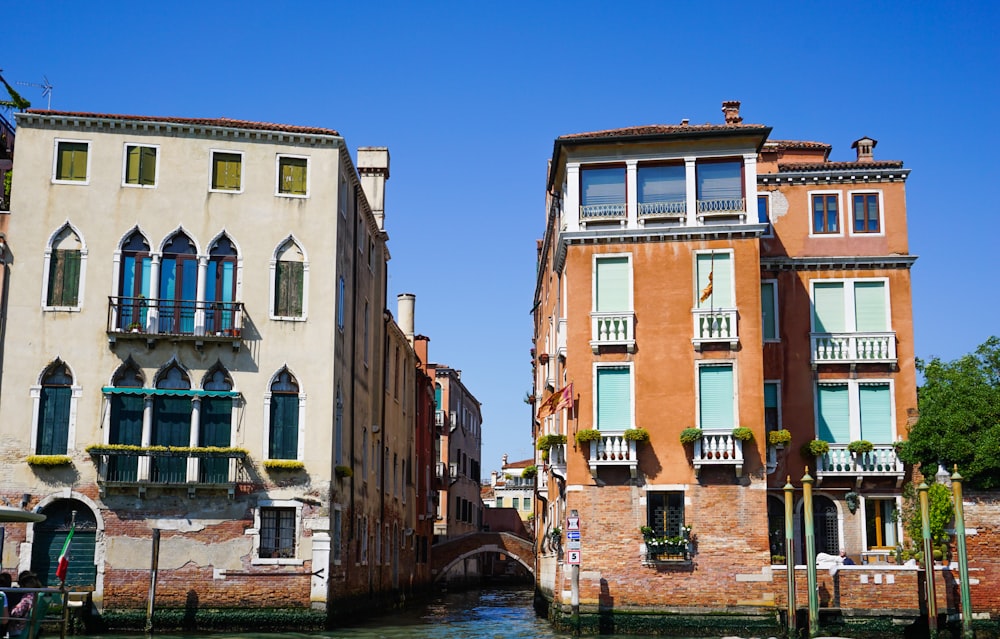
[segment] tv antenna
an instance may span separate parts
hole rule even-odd
[[[43,83],[35,83],[19,81],[17,83],[18,85],[35,87],[42,89],[42,97],[47,99],[47,109],[51,110],[51,98],[53,87],[46,77],[48,76],[43,76]]]

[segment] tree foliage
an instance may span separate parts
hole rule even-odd
[[[969,487],[983,490],[1000,489],[1000,338],[992,336],[972,353],[950,362],[944,362],[935,357],[928,362],[917,359],[917,370],[926,378],[918,394],[919,420],[910,430],[908,441],[899,454],[907,463],[919,463],[934,472],[939,462],[950,470],[955,463]]]

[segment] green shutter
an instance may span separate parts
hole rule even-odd
[[[62,306],[62,284],[64,276],[63,259],[63,252],[59,250],[53,250],[50,257],[47,302],[48,306]]]
[[[306,191],[307,160],[304,158],[281,158],[280,163],[280,175],[279,192],[283,193],[305,195]]]
[[[141,159],[140,164],[140,176],[139,174],[140,183],[144,185],[155,185],[156,149],[152,147],[141,147],[140,154]]]
[[[201,400],[199,446],[208,446],[227,447],[231,445],[231,421],[233,400],[229,398],[206,397]],[[200,460],[200,481],[213,484],[226,483],[229,479],[229,460],[225,458],[206,458]]]
[[[58,147],[56,176],[58,180],[86,181],[88,143],[60,142]]]
[[[112,394],[110,398],[111,413],[110,421],[109,444],[141,445],[142,439],[142,427],[144,407],[144,397],[137,395]],[[109,460],[108,479],[116,481],[137,481],[138,457],[112,455]]]
[[[698,308],[733,308],[734,304],[732,296],[732,262],[730,253],[702,253],[696,255],[697,289],[694,293]],[[711,280],[711,289],[708,288]],[[705,297],[703,302],[701,297]]]
[[[856,331],[861,332],[882,332],[887,330],[885,282],[854,282]]]
[[[624,257],[599,258],[596,264],[597,276],[596,297],[597,295],[596,312],[610,312],[630,310],[629,303],[629,258]]]
[[[762,331],[764,339],[777,339],[776,323],[775,286],[774,282],[761,282],[761,289],[762,311]]]
[[[213,158],[214,165],[213,172],[213,188],[220,190],[239,190],[241,182],[241,156],[238,154],[226,153],[214,153]]]
[[[37,453],[41,455],[66,455],[67,447],[71,391],[70,387],[51,387],[43,386],[40,393],[39,428],[37,443]]]
[[[190,397],[158,396],[154,398],[154,410],[152,440],[153,445],[186,447],[190,445],[190,428],[192,405]],[[176,483],[186,481],[186,458],[154,458],[153,463],[153,481]]]
[[[597,369],[597,393],[598,397],[597,416],[597,428],[601,430],[624,430],[632,427],[631,410],[631,369],[624,367],[605,367]]]
[[[778,396],[777,392],[778,386],[776,382],[765,382],[764,387],[764,403],[765,409],[770,408],[777,408],[778,404]]]
[[[892,440],[891,405],[892,398],[889,384],[863,384],[859,386],[860,398],[861,438],[877,444],[889,444]]]
[[[298,419],[298,396],[294,394],[281,394],[275,393],[271,399],[271,438],[268,456],[272,459],[297,459]]]
[[[842,333],[846,331],[845,320],[844,295],[844,285],[840,282],[814,282],[814,297],[813,301],[814,317],[814,331],[821,333]]]
[[[275,297],[275,306],[274,315],[282,317],[302,317],[304,266],[302,262],[278,261],[276,268]]]
[[[140,184],[141,147],[136,146],[127,146],[126,173],[126,184]]]
[[[93,588],[96,584],[97,571],[95,562],[96,530],[76,529],[69,550],[70,559],[65,583],[67,587]],[[34,532],[33,546],[31,556],[31,569],[47,587],[58,587],[60,582],[56,575],[57,561],[69,531],[44,529],[36,525]]]
[[[817,385],[817,396],[819,421],[818,438],[833,443],[845,444],[851,442],[850,431],[849,391],[847,384],[841,385]]]
[[[699,375],[699,393],[700,425],[701,429],[732,429],[734,425],[734,416],[733,412],[734,398],[733,371],[731,364],[722,366],[702,366],[698,369]]]
[[[78,297],[81,256],[81,250],[57,250],[52,251],[49,268],[48,306],[78,306]]]

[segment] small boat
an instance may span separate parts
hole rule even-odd
[[[13,523],[20,522],[37,523],[45,520],[46,516],[42,514],[10,507],[0,506],[0,523]]]

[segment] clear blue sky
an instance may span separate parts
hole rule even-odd
[[[744,121],[771,125],[773,138],[814,140],[833,144],[832,160],[852,160],[851,141],[866,135],[877,138],[876,159],[900,159],[913,171],[907,185],[911,253],[921,256],[912,272],[917,355],[953,359],[1000,332],[997,274],[1000,198],[984,187],[998,182],[1000,54],[994,39],[1000,12],[996,3],[891,3],[465,2],[384,2],[9,2],[4,8],[0,65],[7,80],[53,83],[52,109],[188,117],[223,117],[336,128],[350,146],[386,145],[393,159],[387,188],[386,225],[390,235],[390,308],[400,291],[417,294],[416,330],[431,337],[431,360],[463,370],[463,381],[484,404],[483,470],[498,469],[503,452],[518,460],[531,456],[530,413],[522,399],[530,386],[531,309],[535,267],[535,240],[543,233],[545,171],[554,138],[561,134],[642,124],[722,122],[721,100],[741,99]],[[38,88],[14,85],[37,107],[46,107]]]

